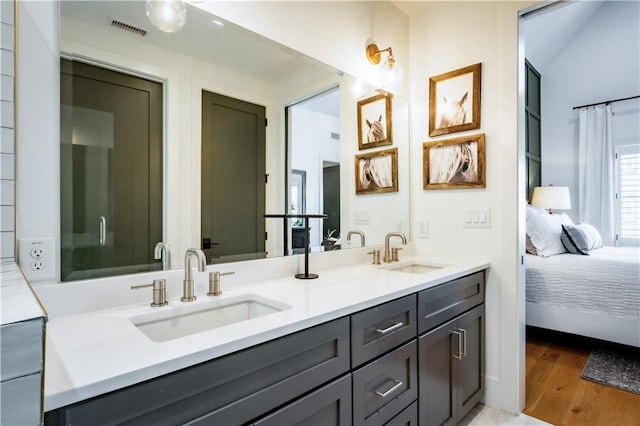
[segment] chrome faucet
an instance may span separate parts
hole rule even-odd
[[[347,241],[350,241],[353,234],[359,235],[361,240],[361,244],[360,247],[364,247],[365,245],[365,236],[363,232],[361,231],[356,230],[352,230],[347,233],[347,238],[346,236]]]
[[[158,260],[162,258],[162,270],[166,270],[170,269],[170,249],[171,249],[169,244],[164,242],[159,242],[155,244],[154,253],[154,259]]]
[[[390,238],[396,236],[400,238],[401,238],[403,246],[404,245],[408,244],[407,243],[406,237],[404,233],[400,232],[391,232],[386,234],[385,239],[385,248],[383,262],[387,263],[391,263],[392,259],[390,247]]]
[[[185,269],[185,278],[183,282],[183,295],[181,298],[181,302],[190,302],[196,300],[196,297],[194,293],[194,281],[192,275],[190,260],[191,255],[196,256],[198,264],[197,264],[199,272],[204,272],[206,269],[206,261],[204,253],[200,249],[190,248],[186,250],[184,261]]]

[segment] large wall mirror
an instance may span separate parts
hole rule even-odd
[[[210,264],[299,253],[299,224],[294,220],[265,219],[263,214],[308,213],[328,213],[331,218],[311,222],[310,240],[313,252],[361,246],[360,238],[346,239],[348,231],[361,231],[366,237],[366,245],[383,244],[386,232],[394,231],[409,232],[409,109],[407,100],[392,95],[393,145],[360,150],[358,142],[358,102],[383,93],[351,76],[188,4],[186,25],[175,33],[165,33],[155,28],[146,16],[144,1],[62,1],[60,7],[60,51],[64,59],[160,83],[163,93],[162,157],[162,171],[162,238],[173,250],[171,268],[181,268],[183,251],[190,247],[204,248]],[[356,194],[356,157],[389,148],[397,148],[397,192]],[[242,138],[251,137],[260,133],[257,154]],[[132,271],[121,265],[116,272],[78,275],[83,278]],[[216,138],[233,144],[234,152],[217,148]],[[107,228],[103,244],[117,240],[116,230]],[[95,239],[100,243],[100,217],[86,222],[96,226]],[[202,191],[226,191],[224,196],[207,199]],[[233,226],[208,225],[221,217],[233,222]],[[159,262],[148,252],[149,270],[158,269]],[[258,188],[255,193],[242,189],[245,182]],[[230,125],[222,131],[214,124],[222,121]],[[149,161],[147,157],[134,159],[142,163]],[[231,117],[228,112],[245,111]],[[149,225],[141,222],[136,228]]]

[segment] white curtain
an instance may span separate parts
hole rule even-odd
[[[614,246],[614,198],[615,194],[614,169],[614,155],[612,143],[611,122],[612,113],[610,105],[599,105],[591,107],[581,108],[579,112],[579,146],[578,153],[579,157],[578,174],[578,206],[579,222],[592,224],[600,231],[604,245]]]

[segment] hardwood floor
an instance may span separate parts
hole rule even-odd
[[[636,426],[640,425],[640,395],[595,383],[579,378],[587,360],[594,341],[584,338],[532,328],[528,328],[526,348],[526,406],[524,413],[555,425],[623,425]]]

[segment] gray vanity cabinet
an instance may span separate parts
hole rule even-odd
[[[2,325],[0,327],[0,425],[8,425],[15,426],[40,424],[42,415],[42,376],[44,349],[45,318],[41,317],[24,321]]]
[[[420,335],[418,340],[419,368],[419,417],[420,425],[455,425],[482,399],[484,388],[484,273],[478,273],[426,291],[419,295],[419,312],[422,322],[430,327],[436,323],[436,328],[428,328],[426,333]],[[476,305],[467,311],[465,304]],[[444,323],[431,320],[436,317]]]
[[[484,367],[484,272],[479,272],[348,315],[322,324],[141,383],[46,413],[46,425],[92,425],[96,424],[163,425],[323,425],[407,426],[456,423],[482,398]]]
[[[329,322],[181,370],[84,401],[48,413],[45,419],[46,425],[113,425],[117,424],[138,425],[231,425],[248,423],[349,371],[350,354],[348,332],[348,317],[343,317]]]

